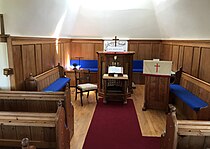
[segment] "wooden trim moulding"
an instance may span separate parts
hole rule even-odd
[[[101,43],[99,44],[103,43],[103,40],[101,39],[71,39],[71,42],[74,43]]]
[[[127,41],[131,44],[135,43],[139,43],[144,44],[144,43],[149,44],[149,43],[156,44],[160,44],[161,42],[161,40],[129,40]]]
[[[162,44],[167,44],[176,45],[180,46],[180,45],[184,46],[203,47],[210,48],[210,40],[162,40]]]
[[[25,37],[11,36],[12,40],[12,45],[16,45],[31,44],[37,44],[52,43],[56,43],[56,40],[58,39],[54,38],[48,38],[32,37]],[[58,43],[70,43],[70,39],[63,38],[59,38]]]

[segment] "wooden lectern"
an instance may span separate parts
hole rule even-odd
[[[168,111],[169,95],[169,87],[170,83],[171,71],[172,62],[170,61],[158,61],[148,60],[144,60],[143,73],[145,76],[145,95],[144,104],[142,109],[143,111],[147,109],[148,108],[162,110]]]
[[[98,57],[98,91],[100,96],[103,96],[104,94],[103,85],[103,76],[104,74],[108,74],[108,67],[111,66],[114,60],[114,57],[117,56],[117,60],[118,60],[120,66],[123,67],[123,73],[128,75],[128,84],[127,82],[128,88],[128,96],[131,96],[132,90],[132,68],[133,56],[135,53],[134,51],[122,52],[107,52],[99,51],[98,53],[97,51]]]

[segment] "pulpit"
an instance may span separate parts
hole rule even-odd
[[[144,104],[142,110],[146,110],[148,108],[162,110],[168,111],[169,95],[169,88],[170,82],[171,70],[172,62],[170,61],[158,61],[148,60],[144,60],[143,73],[145,76],[145,95]]]
[[[104,74],[108,74],[108,67],[113,65],[113,62],[118,64],[116,65],[118,65],[123,68],[123,73],[128,75],[128,79],[127,83],[128,89],[128,93],[127,91],[128,96],[131,96],[132,90],[132,68],[133,56],[135,53],[134,51],[122,52],[107,52],[99,51],[98,53],[97,51],[98,57],[98,91],[100,96],[102,96],[104,95],[104,91],[103,84],[104,86],[103,77]],[[116,63],[115,59],[117,55],[117,61]]]

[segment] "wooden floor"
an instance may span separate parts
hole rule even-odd
[[[135,90],[134,88],[134,92],[130,98],[133,99],[136,110],[138,117],[139,122],[143,136],[156,136],[160,137],[161,133],[164,131],[165,127],[165,123],[166,115],[164,111],[162,111],[147,109],[147,111],[142,111],[142,107],[144,98],[144,86],[142,85],[137,85]],[[95,96],[94,92],[89,95],[88,101],[85,95],[83,99],[84,106],[82,108],[80,105],[80,101],[79,97],[75,102],[74,97],[74,93],[75,95],[74,89],[72,89],[72,101],[74,106],[75,112],[74,110],[75,118],[75,124],[74,122],[75,130],[74,135],[71,141],[71,149],[82,149],[83,144],[90,124],[96,105]]]

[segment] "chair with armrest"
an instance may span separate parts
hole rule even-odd
[[[87,99],[89,96],[89,92],[91,91],[95,91],[96,99],[97,102],[98,100],[97,94],[98,92],[97,85],[90,83],[90,70],[83,70],[79,69],[81,70],[74,70],[75,74],[75,81],[76,81],[75,83],[76,85],[75,100],[77,100],[77,94],[80,93],[81,105],[82,107],[83,105],[82,97],[84,92],[87,92]]]

